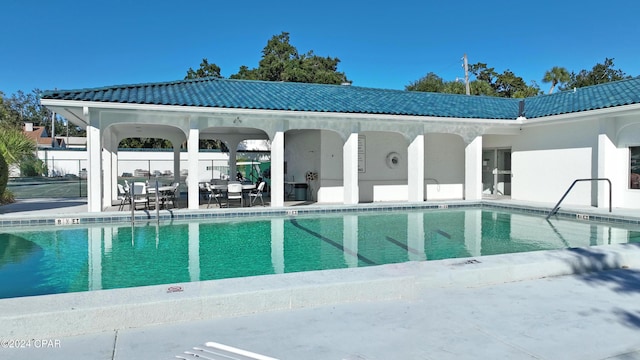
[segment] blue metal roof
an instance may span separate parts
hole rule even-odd
[[[528,118],[534,118],[593,110],[640,103],[640,77],[635,78],[575,89],[552,94],[529,98],[525,99],[525,116]]]
[[[491,97],[463,96],[458,95],[377,89],[352,86],[222,79],[204,78],[169,82],[114,86],[87,89],[46,91],[42,95],[43,99],[167,105],[226,108],[348,113],[404,115],[468,118],[503,119],[513,119],[517,118],[518,100]]]
[[[88,89],[47,91],[42,94],[42,99],[52,99],[99,102],[190,106],[220,108],[283,110],[315,112],[378,114],[512,120],[519,117],[519,104],[523,99],[515,99],[378,89],[353,86],[205,78],[201,79],[102,87]],[[524,99],[524,116],[528,118],[533,118],[640,103],[640,77],[580,89]]]

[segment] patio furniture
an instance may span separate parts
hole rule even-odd
[[[118,195],[117,199],[121,201],[120,202],[118,210],[120,211],[124,209],[124,205],[130,202],[130,195],[128,187],[126,188],[121,184],[117,184],[118,191]]]
[[[132,198],[130,203],[134,210],[137,210],[139,204],[143,204],[143,209],[149,209],[149,201],[147,188],[147,184],[144,182],[134,182],[132,189]]]
[[[262,195],[266,182],[262,181],[264,182],[260,182],[260,183],[256,189],[251,191],[249,194],[250,198],[250,203],[252,206],[259,197],[260,200],[263,207],[264,203]]]
[[[207,192],[208,201],[207,208],[209,208],[210,207],[211,199],[215,200],[219,207],[222,207],[222,203],[221,201],[224,197],[223,185],[213,185],[213,186],[209,183],[205,183],[205,187],[206,187],[208,194]]]
[[[170,202],[173,208],[177,208],[179,206],[178,204],[178,200],[180,196],[179,187],[179,182],[174,182],[176,183],[173,183],[170,190],[164,193],[165,199],[165,209],[167,206]]]
[[[232,199],[233,200],[239,200],[241,208],[244,204],[243,197],[243,185],[239,183],[229,183],[227,186],[227,205],[229,208]]]

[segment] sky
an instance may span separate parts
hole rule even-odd
[[[341,1],[329,0],[308,2],[304,1],[126,0],[95,1],[79,0],[9,0],[0,5],[0,91],[9,96],[19,91],[78,89],[115,85],[182,80],[190,67],[197,69],[203,57],[220,66],[224,78],[237,73],[240,66],[257,67],[264,47],[270,38],[283,32],[290,33],[290,42],[301,54],[312,50],[316,55],[340,58],[338,68],[356,86],[401,90],[431,71],[447,81],[464,78],[463,55],[467,54],[470,65],[481,61],[499,72],[510,70],[527,82],[536,81],[545,93],[550,86],[541,82],[545,72],[554,66],[561,66],[576,72],[604,62],[605,58],[614,58],[615,68],[633,76],[640,76],[640,26],[637,21],[640,5],[639,0],[484,0],[449,0]]]

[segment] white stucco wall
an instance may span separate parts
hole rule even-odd
[[[429,133],[425,135],[425,200],[463,199],[464,195],[465,167],[465,144],[463,140],[460,136],[451,134]]]
[[[342,203],[344,198],[343,187],[343,141],[339,134],[331,131],[320,131],[321,143],[321,155],[320,153],[321,164],[319,176],[319,189],[317,195],[317,201],[323,203]]]
[[[38,158],[43,161],[47,165],[49,172],[49,176],[63,176],[69,174],[79,176],[82,169],[86,169],[88,165],[87,158],[87,154],[86,150],[81,151],[65,150],[50,150],[38,150]]]
[[[596,177],[597,173],[594,169],[594,163],[597,159],[597,149],[598,125],[596,121],[584,121],[553,125],[532,127],[523,129],[520,136],[514,137],[512,151],[512,199],[530,201],[556,203],[575,179]],[[583,182],[576,185],[562,203],[588,206],[592,204],[591,182]]]
[[[361,135],[364,135],[366,144],[365,161],[366,171],[359,174],[359,192],[360,202],[385,201],[407,201],[408,197],[407,180],[408,169],[407,160],[407,152],[408,142],[401,134],[388,132],[362,132]],[[394,167],[387,166],[387,158],[391,153],[395,153],[399,154],[399,163]]]

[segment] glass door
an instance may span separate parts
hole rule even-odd
[[[483,194],[500,195],[511,195],[511,149],[484,149],[482,155],[482,172]]]

